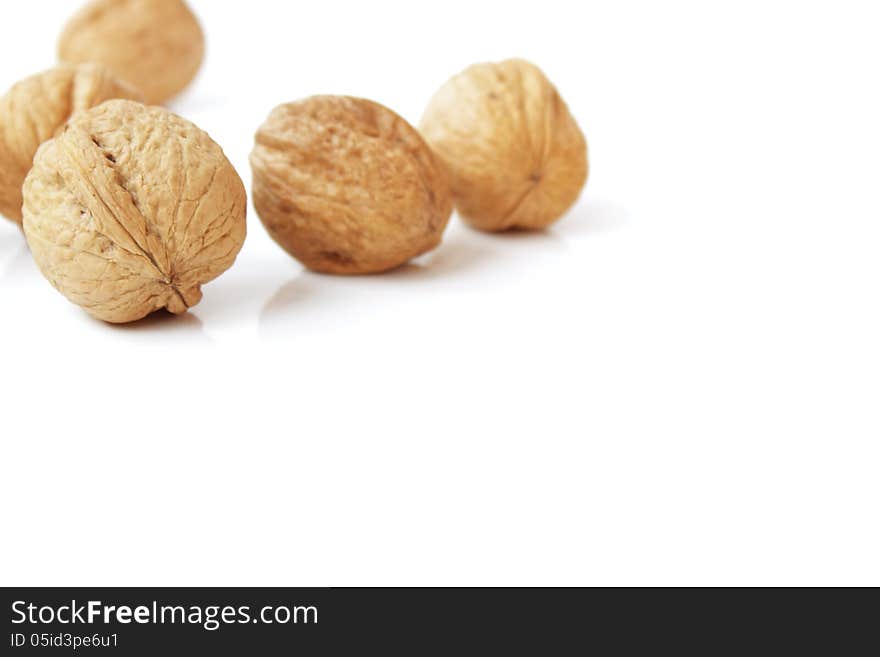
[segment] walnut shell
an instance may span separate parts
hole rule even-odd
[[[183,0],[92,0],[68,21],[59,39],[58,50],[61,61],[72,63],[94,62],[104,65],[120,78],[134,85],[143,92],[149,103],[159,104],[178,94],[193,80],[202,63],[205,46],[203,33],[198,21]]]
[[[104,68],[93,65],[68,66],[63,65],[29,77],[15,84],[0,100],[0,213],[21,224],[22,186],[40,144],[54,135],[75,111],[90,108],[112,98],[141,99],[140,93],[129,85],[116,79]]]
[[[63,294],[98,319],[118,323],[134,321],[164,307],[173,313],[183,313],[201,300],[201,285],[215,278],[231,266],[245,239],[246,192],[240,179],[218,145],[207,134],[189,122],[161,108],[123,100],[113,100],[75,115],[57,137],[41,145],[24,185],[24,232],[33,256],[42,273]]]
[[[559,219],[576,201],[585,184],[588,172],[587,148],[584,136],[556,89],[539,68],[523,60],[509,60],[498,63],[475,64],[447,82],[430,101],[421,123],[421,131],[448,171],[456,208],[461,216],[475,227],[489,231],[544,228]]]
[[[437,246],[451,214],[452,204],[446,177],[426,143],[413,127],[392,111],[369,100],[337,96],[318,96],[276,107],[256,134],[256,143],[251,156],[254,205],[269,233],[281,246],[310,269],[324,273],[349,274],[376,273],[392,269]]]

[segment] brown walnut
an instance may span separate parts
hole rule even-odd
[[[193,80],[201,65],[205,51],[204,35],[197,19],[183,0],[92,0],[68,21],[59,39],[58,50],[61,61],[72,63],[94,62],[104,65],[118,77],[132,84],[142,91],[149,103],[160,104],[181,92]]]
[[[193,124],[161,108],[123,100],[113,100],[75,115],[57,137],[41,145],[24,185],[24,231],[33,256],[42,273],[67,298],[101,320],[120,323],[137,320],[163,307],[180,314],[201,300],[201,285],[212,280],[231,266],[245,239],[246,196],[243,184],[219,146]]]
[[[447,180],[433,154],[417,131],[394,112],[372,101],[341,96],[318,96],[276,107],[256,134],[256,143],[251,156],[254,206],[269,233],[281,246],[310,269],[324,273],[349,274],[376,273],[392,269],[437,246],[451,214],[452,206]]]
[[[585,184],[588,172],[587,148],[584,136],[555,87],[537,67],[523,60],[509,60],[498,63],[475,64],[447,82],[430,101],[421,123],[421,131],[448,171],[456,208],[461,216],[475,227],[489,231],[544,228],[557,220],[574,204]]]
[[[0,100],[0,213],[21,224],[22,186],[40,144],[49,139],[58,131],[74,112],[92,107],[112,98],[141,99],[140,93],[129,85],[116,79],[104,68],[94,65],[60,66],[29,77],[15,84]]]

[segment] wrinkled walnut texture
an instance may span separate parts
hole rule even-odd
[[[61,61],[72,63],[94,62],[104,65],[118,77],[132,84],[142,91],[149,103],[159,104],[178,94],[193,80],[201,65],[204,55],[204,36],[198,21],[183,0],[93,0],[71,18],[65,27],[59,40],[58,49]]]
[[[22,186],[40,144],[54,135],[74,112],[92,107],[112,98],[141,99],[140,93],[131,86],[116,79],[104,68],[94,65],[60,66],[29,77],[15,84],[0,100],[0,213],[21,224]]]
[[[372,101],[341,96],[318,96],[276,107],[256,134],[256,144],[250,158],[253,171],[253,202],[268,232],[281,246],[310,269],[324,273],[351,274],[376,273],[392,269],[437,246],[451,214],[452,204],[446,177],[427,144],[413,127],[392,111]]]
[[[163,109],[129,101],[114,100],[75,115],[60,134],[40,147],[24,186],[24,231],[33,256],[43,274],[63,295],[99,319],[117,323],[133,321],[162,308],[180,314],[201,300],[201,285],[213,279],[231,266],[245,239],[246,196],[242,182],[218,145],[191,123]]]
[[[576,201],[586,182],[588,171],[586,140],[555,87],[537,67],[523,60],[508,60],[503,62],[474,65],[447,82],[430,101],[420,125],[421,132],[448,170],[456,207],[462,217],[477,228],[490,231],[544,228],[560,218]]]

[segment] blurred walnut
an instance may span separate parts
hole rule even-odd
[[[217,144],[191,123],[163,109],[129,101],[114,100],[75,115],[60,134],[40,147],[24,186],[24,231],[34,259],[43,273],[61,293],[94,316],[109,322],[131,322],[162,308],[180,314],[201,300],[201,285],[213,279],[231,266],[245,239],[246,194],[241,181]]]
[[[421,131],[449,172],[454,201],[461,216],[477,228],[490,231],[543,228],[560,218],[576,201],[586,181],[588,171],[586,142],[580,129],[553,85],[537,67],[522,60],[474,65],[450,80],[433,97],[422,120]]]
[[[59,41],[59,58],[68,63],[94,62],[104,65],[120,78],[133,84],[142,91],[149,103],[162,103],[182,91],[193,79],[201,66],[205,48],[203,32],[196,18],[183,0],[92,0],[67,23]]]
[[[113,98],[140,99],[140,94],[132,87],[116,79],[105,69],[92,65],[71,66],[63,65],[29,77],[15,84],[0,101],[0,213],[17,222],[21,223],[22,185],[40,144],[53,136],[75,111],[89,108]]]
[[[276,107],[256,134],[256,144],[251,156],[254,205],[269,233],[281,246],[310,269],[326,273],[347,274],[374,273],[392,269],[437,246],[451,214],[452,205],[446,178],[425,142],[411,125],[387,108],[368,100],[334,96],[318,96]]]

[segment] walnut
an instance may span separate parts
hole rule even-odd
[[[163,103],[180,92],[193,80],[201,65],[204,55],[204,36],[198,21],[183,0],[92,0],[66,23],[57,47],[61,61],[72,63],[93,62],[104,65],[120,78],[134,85],[143,92],[148,102],[155,104]]]
[[[41,271],[60,292],[98,319],[117,323],[134,321],[164,307],[173,313],[183,313],[201,300],[200,286],[230,268],[245,239],[246,196],[242,182],[220,148],[208,135],[191,123],[163,109],[125,100],[113,100],[75,115],[60,134],[40,147],[24,185],[24,232],[34,258]]]
[[[435,157],[418,132],[394,112],[372,101],[341,96],[318,96],[276,107],[256,134],[256,144],[250,158],[253,171],[253,203],[268,232],[281,246],[310,269],[324,273],[349,274],[376,273],[392,269],[437,246],[451,214],[452,206],[447,180]]]
[[[554,86],[537,67],[523,60],[508,60],[503,62],[474,65],[447,82],[430,101],[421,123],[421,131],[448,170],[456,208],[461,216],[475,227],[489,231],[544,228],[560,218],[576,201],[586,181],[588,170],[586,140]]]
[[[140,93],[132,87],[116,79],[104,68],[92,65],[71,66],[63,65],[27,78],[14,85],[0,101],[0,213],[21,224],[22,186],[40,144],[54,135],[75,111],[89,108],[113,98],[140,99]]]

